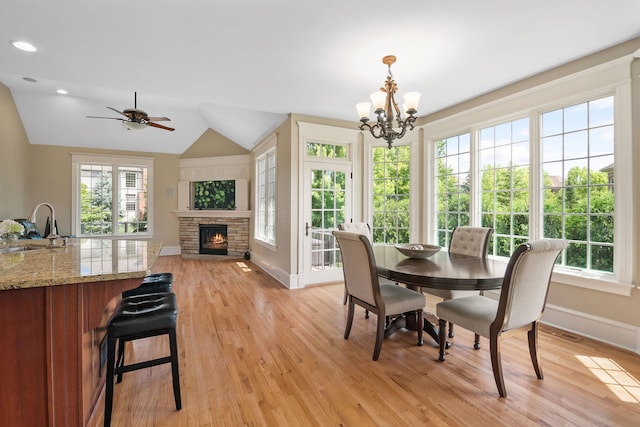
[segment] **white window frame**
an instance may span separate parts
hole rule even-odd
[[[275,251],[277,243],[276,239],[277,233],[277,177],[278,173],[277,162],[277,136],[273,135],[260,146],[256,150],[256,155],[254,163],[254,173],[255,177],[254,198],[255,213],[254,228],[254,240],[259,243]],[[263,210],[259,202],[260,195],[258,189],[262,182],[264,182],[265,188],[265,207]],[[272,167],[274,171],[272,186],[272,190],[270,189],[269,172]],[[271,216],[268,207],[270,201],[275,210]],[[265,167],[262,175],[260,172],[260,164],[264,162]]]
[[[86,238],[111,238],[115,237],[123,239],[147,239],[153,237],[153,169],[154,159],[149,157],[120,156],[116,155],[104,155],[77,153],[71,153],[72,159],[72,176],[71,225],[72,233],[76,236]],[[136,167],[143,167],[147,169],[147,231],[136,233],[115,233],[96,235],[83,235],[80,233],[81,229],[80,208],[80,195],[81,173],[80,169],[82,164],[90,164],[111,166],[113,171],[112,192],[114,210],[119,202],[119,184],[117,181],[117,175],[118,168],[123,166]],[[117,214],[113,214],[114,221],[117,221]]]
[[[425,125],[421,127],[429,137],[426,141],[423,161],[427,169],[424,210],[427,214],[427,227],[424,238],[428,242],[437,242],[435,211],[432,206],[435,195],[434,164],[434,143],[448,136],[468,132],[472,135],[473,156],[477,156],[475,142],[478,129],[483,127],[528,115],[530,119],[530,171],[531,192],[530,240],[540,238],[542,234],[542,206],[541,163],[539,122],[541,113],[607,96],[614,96],[614,178],[616,183],[625,182],[625,186],[617,184],[614,211],[614,273],[605,273],[557,267],[551,281],[564,284],[621,295],[629,296],[632,288],[632,269],[635,251],[632,243],[634,223],[624,216],[633,211],[633,187],[630,179],[632,175],[631,94],[630,58],[625,57],[548,83]],[[472,225],[479,225],[479,216],[475,213],[471,220]],[[477,170],[474,179],[478,179]]]

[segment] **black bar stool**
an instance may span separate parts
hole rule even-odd
[[[181,399],[179,378],[176,330],[178,309],[176,296],[172,293],[158,293],[122,298],[107,325],[107,365],[106,380],[104,426],[110,426],[113,402],[114,377],[118,375],[118,382],[121,382],[123,373],[171,362],[172,370],[173,388],[176,410],[181,410]],[[125,342],[168,333],[170,348],[170,356],[124,365],[124,360],[115,362],[116,345],[119,341],[122,348]]]
[[[146,275],[140,285],[136,288],[124,291],[121,293],[123,298],[142,295],[160,293],[173,292],[173,274],[170,272],[163,272]],[[120,339],[118,345],[118,353],[116,367],[123,365],[125,354],[125,340]],[[121,373],[118,377],[118,383],[122,378]]]
[[[173,274],[170,272],[164,272],[162,273],[158,273],[150,274],[144,277],[142,282],[138,287],[122,292],[122,298],[127,297],[152,293],[173,292]]]

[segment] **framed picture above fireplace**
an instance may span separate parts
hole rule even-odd
[[[196,210],[232,210],[236,209],[236,180],[212,180],[208,181],[195,181],[191,183],[191,205]]]

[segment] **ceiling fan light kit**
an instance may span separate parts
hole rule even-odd
[[[105,107],[125,117],[124,119],[116,117],[86,116],[89,118],[120,120],[124,128],[128,130],[140,130],[144,129],[148,126],[170,131],[174,131],[174,128],[168,127],[154,122],[159,121],[170,121],[170,119],[166,117],[149,117],[146,112],[137,108],[137,92],[134,92],[134,108],[126,109],[122,111],[116,109],[112,107]]]
[[[132,121],[122,120],[122,124],[125,129],[130,130],[141,130],[146,128],[147,126],[146,124]]]

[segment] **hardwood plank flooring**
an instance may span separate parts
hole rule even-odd
[[[113,426],[390,426],[406,425],[460,426],[631,426],[640,424],[640,359],[638,355],[548,327],[542,328],[539,344],[544,381],[536,379],[527,350],[526,333],[503,341],[503,366],[509,398],[499,399],[492,373],[487,340],[482,339],[479,352],[472,349],[473,335],[459,327],[444,364],[437,361],[438,349],[430,340],[417,348],[415,332],[401,331],[385,340],[379,361],[372,362],[376,316],[366,319],[358,308],[349,340],[342,339],[347,309],[342,304],[343,284],[334,284],[289,291],[249,261],[229,260],[220,261],[186,260],[173,256],[159,258],[153,271],[173,271],[180,310],[178,337],[183,408],[175,412],[169,364],[125,374],[123,382],[115,386]],[[166,338],[156,337],[134,342],[127,350],[127,358],[137,360],[169,353]],[[92,425],[102,426],[103,401],[101,397]]]

